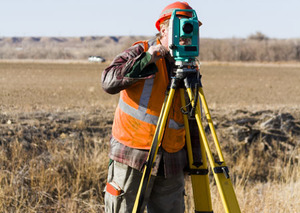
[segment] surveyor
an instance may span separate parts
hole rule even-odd
[[[174,9],[192,9],[187,2],[174,2],[163,9],[155,25],[159,32],[153,40],[136,42],[133,46],[118,55],[104,71],[102,75],[102,87],[107,93],[114,94],[120,93],[120,99],[115,114],[112,130],[109,155],[110,159],[105,196],[105,212],[131,212],[135,201],[142,174],[143,166],[147,158],[162,105],[164,101],[165,93],[170,81],[174,64],[174,60],[169,53],[168,42],[168,28],[169,20]],[[180,109],[181,105],[179,91],[176,91],[164,136],[156,157],[154,166],[143,205],[143,209],[147,206],[148,212],[162,213],[167,212],[184,212],[184,169],[187,163],[187,159],[185,147],[185,131],[182,113]],[[176,15],[184,17],[191,17],[191,12],[181,11]],[[188,41],[182,40],[181,45]]]

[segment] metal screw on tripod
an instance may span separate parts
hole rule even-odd
[[[228,167],[222,167],[223,172],[227,180],[228,178],[229,180],[229,172]]]

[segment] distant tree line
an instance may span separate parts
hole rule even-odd
[[[135,41],[148,39],[152,37],[146,36],[95,36],[91,37],[61,37],[24,37],[0,38],[0,59],[87,59],[90,55],[101,56],[108,60],[112,60],[116,55],[134,43]],[[204,38],[200,38],[200,60],[205,61],[253,61],[266,62],[289,61],[300,61],[300,39],[272,39],[261,33],[258,32],[245,38],[216,39]]]
[[[271,39],[259,32],[258,33],[251,35],[246,39],[230,38],[232,39],[200,39],[200,60],[209,61],[258,61],[262,62],[264,61],[268,62],[285,61],[300,61],[300,39]]]

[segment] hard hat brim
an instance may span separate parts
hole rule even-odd
[[[155,25],[158,31],[160,31],[160,24],[164,21],[168,19],[170,19],[171,16],[167,17],[161,17],[161,18],[157,20]],[[202,22],[198,20],[199,28],[202,24]]]

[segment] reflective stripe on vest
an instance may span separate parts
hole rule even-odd
[[[147,108],[144,106],[148,106],[146,105],[139,105],[139,107],[140,108],[136,109],[127,104],[120,98],[119,103],[119,107],[122,111],[135,118],[139,120],[143,121],[147,123],[156,125],[158,120],[158,116],[151,115],[146,113]],[[175,121],[172,119],[169,120],[169,126],[167,127],[174,129],[180,129],[184,128],[184,124],[179,123]],[[146,100],[144,101],[149,101],[149,97],[148,100],[144,99]]]

